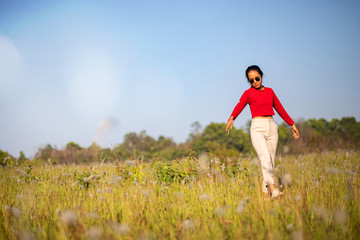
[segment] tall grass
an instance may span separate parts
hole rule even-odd
[[[283,198],[264,202],[261,190],[261,171],[258,160],[250,157],[243,157],[234,162],[228,159],[211,159],[204,155],[198,159],[191,157],[170,162],[155,161],[150,163],[133,162],[129,161],[91,165],[48,165],[43,162],[28,162],[19,167],[0,168],[0,239],[245,239],[356,239],[360,236],[359,183],[359,162],[360,152],[336,151],[293,156],[278,156],[275,173],[277,184],[284,193]]]

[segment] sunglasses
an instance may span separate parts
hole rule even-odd
[[[260,81],[260,77],[256,76],[258,77],[255,77],[255,80],[253,79],[249,79],[249,81],[252,85],[254,82],[255,81],[257,82]]]

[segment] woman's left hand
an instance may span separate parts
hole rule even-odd
[[[234,128],[233,127],[234,121],[233,122],[233,117],[231,116],[228,121],[226,128],[226,132],[229,134],[230,129]]]
[[[301,136],[300,135],[299,131],[295,125],[294,123],[291,127],[293,134],[294,138],[297,139]]]

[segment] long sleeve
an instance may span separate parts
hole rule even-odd
[[[230,117],[233,116],[235,121],[237,117],[243,110],[247,104],[248,103],[248,99],[247,92],[244,92],[240,99],[238,103],[235,107],[233,111],[230,116]]]
[[[294,122],[291,118],[287,113],[279,100],[275,94],[274,92],[273,106],[277,112],[286,123],[290,126],[294,124]]]

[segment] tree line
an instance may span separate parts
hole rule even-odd
[[[139,133],[131,132],[126,134],[122,143],[115,145],[112,149],[108,148],[102,148],[95,143],[86,148],[80,146],[79,144],[72,142],[67,143],[65,148],[59,149],[48,144],[43,147],[39,148],[33,160],[47,161],[53,164],[69,164],[74,163],[79,164],[92,162],[137,159],[144,161],[149,161],[155,159],[168,160],[172,160],[190,155],[197,156],[202,153],[208,153],[211,157],[226,158],[237,158],[241,154],[253,154],[254,152],[251,143],[249,133],[251,121],[249,121],[244,128],[233,128],[229,136],[225,131],[226,123],[211,123],[203,128],[199,122],[194,122],[191,126],[191,131],[187,140],[183,143],[176,144],[171,137],[160,136],[156,139],[148,135],[144,129]],[[353,117],[345,117],[341,119],[332,119],[330,122],[322,118],[318,119],[299,120],[295,123],[300,131],[301,136],[299,140],[293,140],[290,128],[286,123],[280,124],[278,129],[279,135],[277,154],[298,154],[325,150],[348,149],[359,149],[360,145],[360,123]],[[28,160],[21,150],[19,158],[15,158],[5,151],[0,150],[0,165],[14,165],[19,164],[23,161]]]

